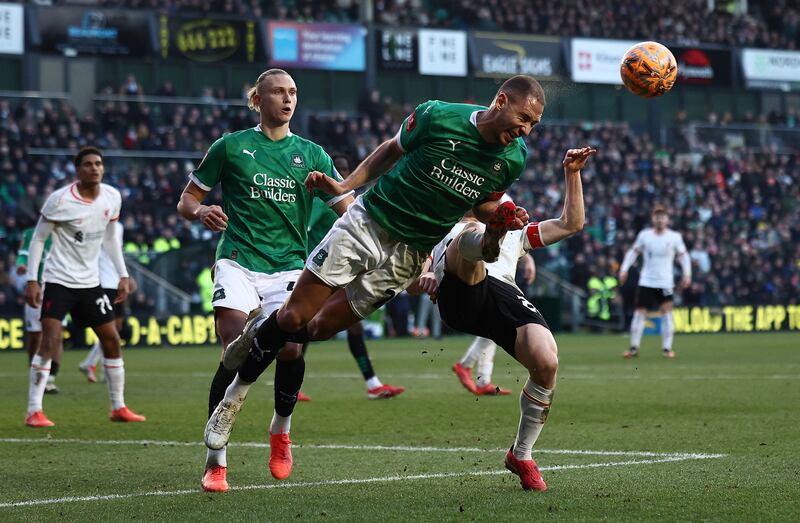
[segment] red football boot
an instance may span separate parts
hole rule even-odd
[[[547,490],[547,486],[542,477],[536,463],[533,459],[529,460],[519,460],[513,454],[512,450],[509,450],[506,455],[505,462],[505,467],[513,473],[519,476],[521,485],[524,490],[535,490],[543,492]]]

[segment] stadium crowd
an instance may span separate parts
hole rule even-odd
[[[800,49],[800,6],[791,0],[752,0],[746,3],[746,13],[737,12],[737,2],[717,0],[709,13],[709,2],[705,0],[687,0],[679,2],[649,2],[642,0],[568,0],[556,2],[540,0],[375,0],[373,18],[376,23],[392,26],[421,26],[460,29],[471,29],[547,35],[655,40],[671,43],[696,44],[701,42],[742,46]],[[171,13],[240,15],[304,22],[356,22],[360,20],[361,2],[357,0],[212,0],[100,0],[99,4],[108,7],[152,9]],[[58,4],[86,4],[76,0],[54,0]]]
[[[638,231],[648,223],[650,207],[658,201],[672,209],[674,227],[683,232],[695,266],[694,285],[684,296],[685,302],[708,305],[798,301],[800,286],[800,154],[778,154],[769,149],[722,148],[695,140],[686,151],[664,147],[624,123],[543,124],[528,138],[529,162],[522,179],[509,193],[536,218],[557,216],[563,194],[560,163],[564,150],[577,144],[588,144],[600,150],[594,162],[584,171],[587,218],[586,232],[538,254],[538,261],[584,289],[590,276],[612,274]],[[212,239],[209,232],[176,218],[175,204],[189,172],[207,146],[224,131],[252,126],[253,119],[243,106],[212,102],[215,95],[209,92],[205,105],[132,102],[99,102],[87,114],[79,114],[66,102],[0,101],[0,215],[0,312],[16,312],[23,298],[13,285],[14,254],[24,228],[34,225],[44,196],[75,176],[69,155],[47,154],[47,149],[73,150],[92,143],[106,150],[126,150],[133,158],[108,156],[106,181],[119,188],[124,198],[125,251],[143,264],[151,263],[167,250],[190,247]],[[358,114],[311,115],[301,131],[327,149],[348,156],[353,165],[392,135],[412,108],[386,104],[376,93],[369,93],[360,101]],[[175,283],[191,291],[205,260],[193,256],[181,272],[186,278]],[[166,158],[135,158],[137,154],[170,151]],[[139,295],[139,303],[144,306],[148,298]],[[129,77],[122,90],[136,81]]]

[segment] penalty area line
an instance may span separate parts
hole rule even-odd
[[[299,449],[344,450],[366,450],[412,452],[443,452],[447,453],[468,452],[505,452],[507,448],[445,447],[372,445],[324,444],[295,444],[292,448]],[[160,446],[164,447],[177,446],[193,447],[205,445],[201,442],[172,441],[156,440],[93,440],[73,438],[0,438],[0,443],[35,444],[73,444],[96,445],[123,445]],[[534,453],[542,454],[578,455],[595,456],[621,456],[638,457],[698,459],[720,458],[726,454],[716,454],[673,452],[632,451],[586,450],[552,449],[543,449],[537,448]],[[261,442],[230,442],[229,447],[258,448],[269,448],[269,444]]]
[[[500,475],[510,473],[504,470],[451,473],[438,473],[411,475],[394,475],[381,477],[345,479],[307,482],[279,483],[256,485],[237,486],[231,487],[230,491],[239,491],[285,489],[294,489],[316,487],[407,481]],[[142,492],[89,496],[76,496],[0,503],[0,509],[49,505],[64,503],[90,502],[128,499],[142,497],[177,496],[203,493],[202,489],[184,489],[180,490]],[[540,467],[540,471],[555,471],[655,464],[700,459],[712,459],[723,456],[719,455],[695,455],[685,454],[681,455],[666,456],[658,459],[636,460],[567,465],[557,465]]]

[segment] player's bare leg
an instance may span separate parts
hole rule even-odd
[[[50,373],[53,356],[59,345],[62,335],[62,326],[61,321],[51,318],[41,318],[42,332],[41,342],[35,354],[31,360],[28,407],[25,424],[32,427],[49,427],[55,425],[43,414],[43,399],[45,387]]]
[[[557,346],[550,330],[540,324],[527,324],[517,329],[517,337],[515,343],[515,358],[530,372],[520,396],[520,408],[521,414],[517,437],[514,444],[506,455],[506,467],[519,476],[523,489],[545,491],[547,487],[532,456],[532,449],[542,430],[552,403],[558,366]]]
[[[223,349],[218,367],[210,385],[208,405],[208,414],[209,418],[222,400],[226,390],[236,376],[236,369],[227,369],[223,363],[224,355],[224,348],[240,335],[247,321],[248,315],[238,310],[220,307],[215,307],[215,324],[217,337],[221,340]],[[226,492],[229,488],[227,481],[227,463],[226,446],[219,449],[207,449],[207,454],[202,481],[203,490],[214,492]]]
[[[100,325],[92,327],[98,338],[103,352],[103,367],[108,387],[112,410],[110,417],[111,421],[130,422],[143,422],[146,418],[130,410],[126,405],[124,399],[124,389],[125,379],[124,364],[121,353],[121,347],[119,335],[114,321],[109,321]]]
[[[626,358],[630,358],[637,357],[641,341],[645,326],[647,309],[643,308],[636,308],[633,315],[630,328],[630,333],[631,345],[629,350],[624,352],[623,356]]]
[[[674,327],[672,311],[673,307],[673,303],[670,301],[666,301],[660,307],[660,311],[662,316],[661,327],[663,353],[664,357],[671,359],[675,357],[675,353],[672,349],[674,334]]]

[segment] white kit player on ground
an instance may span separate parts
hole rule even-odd
[[[492,376],[497,345],[490,339],[476,336],[460,360],[453,365],[452,369],[463,386],[470,392],[476,395],[509,395],[512,391],[492,383]],[[509,231],[503,239],[500,256],[496,262],[485,264],[489,276],[494,277],[516,286],[515,275],[518,263],[523,264],[525,281],[529,286],[535,278],[535,263],[532,257],[527,253],[526,244],[521,231]],[[469,220],[464,220],[454,227],[453,232],[460,232]],[[474,380],[472,374],[473,367],[476,372]]]
[[[663,355],[668,358],[674,358],[675,354],[672,348],[674,333],[672,311],[674,288],[674,280],[673,269],[676,258],[680,260],[682,271],[680,289],[686,289],[691,284],[691,261],[680,233],[668,228],[669,216],[666,207],[658,205],[653,208],[651,215],[653,226],[640,231],[632,248],[627,251],[620,269],[619,277],[620,285],[624,285],[627,280],[629,270],[639,255],[643,253],[643,262],[635,298],[635,310],[630,328],[631,344],[630,349],[623,354],[627,359],[638,356],[648,310],[659,310],[662,316],[661,327]]]
[[[545,320],[514,283],[487,274],[486,263],[496,261],[502,252],[501,243],[507,230],[518,229],[510,219],[514,211],[514,204],[504,201],[496,214],[497,220],[490,221],[485,230],[481,223],[468,223],[456,234],[450,233],[433,251],[433,274],[427,272],[419,278],[419,288],[436,299],[444,322],[459,331],[491,339],[527,369],[528,376],[520,395],[520,420],[516,438],[505,458],[505,467],[520,478],[522,489],[545,491],[547,486],[532,456],[532,449],[542,430],[553,400],[558,366],[557,344]],[[512,239],[513,250],[504,252],[512,258],[519,258],[519,242],[525,251],[557,242],[582,231],[585,220],[581,173],[586,161],[597,151],[587,147],[580,149],[569,149],[563,161],[566,186],[563,211],[561,217],[525,225],[520,241]]]
[[[100,283],[103,290],[112,302],[115,319],[115,326],[122,337],[125,305],[121,302],[117,303],[118,287],[121,276],[112,262],[111,257],[106,251],[105,244],[101,249],[99,261]],[[93,345],[86,357],[79,365],[79,370],[86,375],[88,382],[93,383],[97,381],[96,367],[102,363],[102,348],[98,338]],[[122,249],[124,238],[124,228],[120,222],[116,221],[113,226],[117,228],[115,236],[118,242],[118,248]],[[135,280],[130,277],[130,293],[136,292]]]
[[[129,292],[129,280],[114,222],[118,220],[121,207],[121,194],[114,188],[102,183],[104,171],[102,153],[94,147],[84,147],[74,158],[78,181],[56,191],[46,200],[30,246],[29,263],[31,267],[37,267],[41,259],[45,241],[52,235],[53,245],[46,261],[43,275],[44,289],[40,288],[35,271],[29,271],[25,292],[26,302],[33,307],[42,306],[41,320],[43,333],[42,342],[31,363],[28,409],[25,422],[30,427],[49,427],[55,425],[44,414],[42,404],[45,385],[50,371],[51,357],[62,337],[62,320],[68,312],[78,325],[92,328],[100,340],[104,355],[104,367],[112,409],[110,417],[112,421],[144,421],[145,417],[132,412],[124,403],[124,370],[111,302],[100,286],[98,259],[103,243],[121,277],[116,302],[123,302]]]

